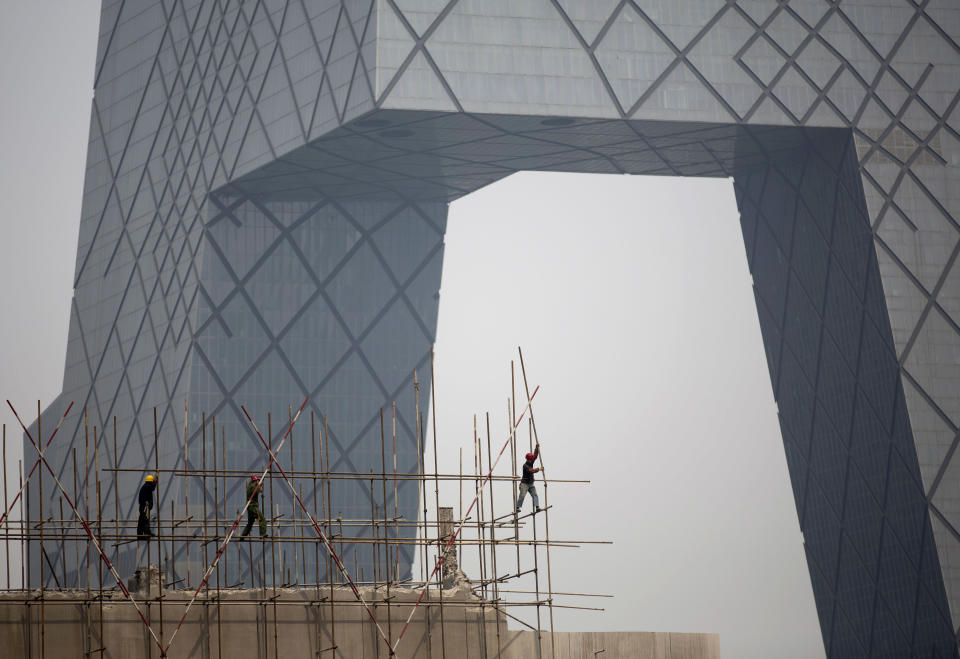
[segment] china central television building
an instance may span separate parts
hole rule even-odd
[[[227,469],[261,471],[266,456],[239,407],[242,403],[278,441],[292,409],[309,396],[305,414],[329,418],[330,467],[340,471],[381,472],[380,411],[397,402],[398,470],[416,471],[418,462],[413,377],[416,370],[424,409],[430,389],[430,351],[435,335],[447,204],[476,189],[521,170],[733,177],[763,338],[825,646],[830,657],[885,656],[956,657],[960,607],[960,174],[960,8],[954,0],[263,0],[103,0],[63,394],[44,412],[43,429],[51,429],[72,400],[101,432],[117,419],[121,464],[182,468],[185,401],[189,412],[188,463],[196,465],[201,410],[215,418]],[[336,481],[331,498],[333,514],[370,519],[371,493],[353,482]],[[48,454],[56,470],[72,470],[70,447],[84,445],[83,415],[73,410]],[[417,485],[403,481],[395,503],[403,519],[417,520]],[[121,515],[129,517],[140,474],[124,473],[119,480]],[[182,479],[161,479],[160,502],[183,504]],[[293,433],[296,464],[311,464],[310,447]],[[32,517],[55,506],[31,490]],[[224,498],[243,501],[239,477]],[[31,580],[39,581],[39,557],[31,557]],[[78,572],[73,557],[49,556]],[[360,546],[359,564],[373,560]],[[154,454],[154,407],[159,454]]]

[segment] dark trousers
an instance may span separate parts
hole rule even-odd
[[[140,507],[137,528],[137,535],[152,535],[149,522],[149,508],[145,506]]]
[[[248,521],[245,528],[241,534],[241,537],[248,536],[255,521],[259,522],[260,535],[263,537],[267,534],[266,522],[264,517],[260,510],[258,505],[250,503],[247,510],[248,516]]]

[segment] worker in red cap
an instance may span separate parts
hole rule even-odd
[[[534,468],[534,464],[539,454],[539,444],[537,444],[533,452],[525,455],[526,460],[522,466],[522,476],[519,488],[519,494],[516,506],[517,513],[521,510],[523,501],[527,492],[530,492],[535,513],[540,511],[538,496],[534,486],[534,474],[540,471],[540,468]]]
[[[266,521],[261,511],[259,503],[262,490],[259,476],[252,475],[246,487],[246,495],[248,503],[247,509],[248,521],[245,528],[241,534],[240,539],[242,542],[250,532],[255,520],[258,521],[261,537],[267,537],[267,532]]]

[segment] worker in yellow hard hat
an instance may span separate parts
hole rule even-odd
[[[154,535],[150,529],[149,518],[154,502],[154,493],[157,483],[157,478],[154,474],[149,474],[145,477],[145,481],[139,491],[138,502],[139,512],[137,530],[137,535],[139,539],[148,539]]]

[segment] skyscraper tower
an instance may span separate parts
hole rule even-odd
[[[103,5],[64,391],[45,413],[54,419],[74,400],[100,432],[117,418],[123,464],[175,466],[183,463],[183,409],[217,416],[231,465],[242,471],[265,460],[238,406],[245,405],[279,435],[289,407],[310,396],[309,411],[329,417],[332,467],[379,472],[379,410],[397,400],[400,470],[417,466],[412,378],[415,369],[428,391],[447,202],[519,170],[734,177],[763,337],[825,645],[829,655],[955,656],[960,613],[960,280],[955,275],[960,247],[960,92],[960,8],[945,0],[746,1],[640,0],[358,0],[239,3],[127,0]],[[333,493],[334,507],[348,517],[369,515],[370,495],[353,486]],[[66,470],[70,444],[83,441],[84,423],[74,413],[49,455]],[[415,519],[416,491],[411,485],[398,493],[401,515]],[[183,495],[161,482],[161,500],[178,502]],[[154,454],[152,408],[156,407],[159,455]],[[134,476],[127,474],[119,489],[130,493]],[[32,491],[30,505],[50,507]]]

